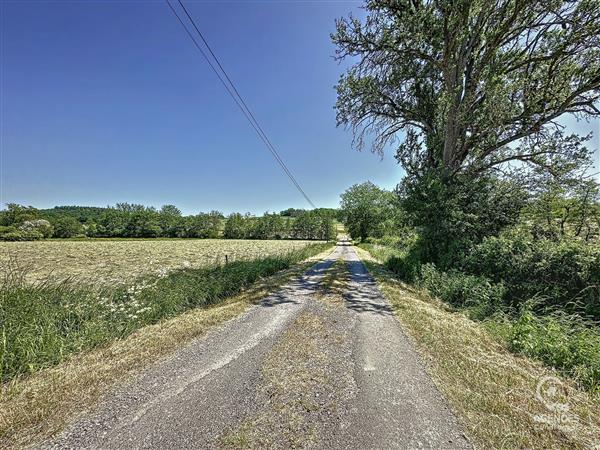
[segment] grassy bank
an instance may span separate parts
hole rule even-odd
[[[490,332],[485,323],[471,320],[466,314],[428,295],[426,291],[418,289],[399,280],[395,274],[376,261],[366,261],[369,269],[375,277],[381,290],[393,307],[405,331],[413,340],[427,363],[428,370],[440,390],[448,400],[477,448],[550,448],[573,449],[597,448],[600,443],[600,398],[581,388],[578,383],[535,361],[511,352]]]
[[[441,271],[431,264],[423,264],[411,259],[410,253],[394,248],[380,245],[363,244],[359,246],[366,250],[402,280],[409,282],[458,310],[465,312],[471,319],[482,321],[488,329],[507,349],[537,359],[569,376],[591,392],[600,393],[600,332],[593,324],[574,313],[569,314],[562,310],[537,308],[531,303],[526,302],[516,307],[506,303],[508,286],[501,282],[494,282],[485,276],[468,274],[455,270],[445,272]]]
[[[261,278],[269,276],[328,248],[332,244],[314,244],[287,253],[249,261],[236,261],[230,264],[196,269],[181,269],[159,276],[143,278],[133,285],[113,288],[81,286],[71,279],[57,284],[40,282],[33,284],[25,282],[21,273],[8,273],[0,290],[0,381],[6,382],[16,377],[32,373],[59,363],[74,354],[100,346],[117,339],[124,338],[138,329],[178,315],[188,310],[216,304],[246,288]]]

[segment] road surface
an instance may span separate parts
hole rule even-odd
[[[43,444],[42,448],[106,448],[110,449],[157,448],[325,448],[332,449],[409,448],[471,448],[453,414],[427,374],[420,359],[352,246],[341,241],[333,252],[296,280],[254,306],[246,313],[187,345],[172,356],[141,373],[136,379],[108,394],[94,413],[78,420],[56,438]],[[339,259],[345,260],[349,273],[348,288],[343,296],[326,294],[319,288],[326,271]]]

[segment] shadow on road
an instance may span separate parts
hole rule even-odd
[[[384,300],[375,282],[361,261],[349,261],[347,262],[351,277],[351,283],[345,297],[348,308],[359,313],[374,313],[382,315],[393,315],[391,307]]]
[[[334,263],[336,259],[328,259],[320,262],[306,272],[304,275],[297,278],[276,292],[260,300],[255,304],[265,307],[273,307],[281,304],[292,303],[296,304],[300,303],[300,296],[309,295],[315,292],[318,288],[320,283],[326,272]]]

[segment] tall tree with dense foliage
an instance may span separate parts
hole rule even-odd
[[[339,58],[359,58],[338,83],[337,122],[354,128],[357,145],[363,145],[366,133],[375,134],[374,151],[381,151],[403,131],[405,137],[397,150],[397,157],[411,178],[435,168],[448,178],[462,171],[475,175],[506,167],[507,163],[516,161],[550,170],[557,166],[588,158],[590,152],[581,145],[585,138],[566,134],[557,119],[566,112],[585,118],[600,115],[596,102],[600,97],[600,2],[593,0],[568,1],[564,0],[369,0],[366,4],[368,16],[364,23],[352,17],[337,21],[337,32],[332,36]]]
[[[600,98],[600,3],[596,0],[367,0],[367,18],[363,21],[351,17],[339,20],[333,37],[339,59],[352,58],[355,62],[338,83],[337,119],[339,124],[353,128],[357,147],[363,146],[372,134],[373,151],[379,152],[402,136],[402,141],[396,149],[396,157],[407,172],[399,190],[414,224],[423,230],[423,259],[437,262],[455,257],[444,253],[463,247],[466,239],[476,242],[515,222],[524,198],[524,188],[531,190],[532,179],[544,184],[549,178],[580,179],[591,164],[592,151],[583,145],[589,137],[569,134],[557,120],[567,113],[583,119],[600,116],[597,103]]]

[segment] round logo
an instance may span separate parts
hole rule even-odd
[[[565,412],[569,410],[569,406],[566,402],[566,391],[563,383],[559,378],[551,376],[546,376],[541,378],[537,385],[536,392],[536,398],[549,410],[555,412]]]

